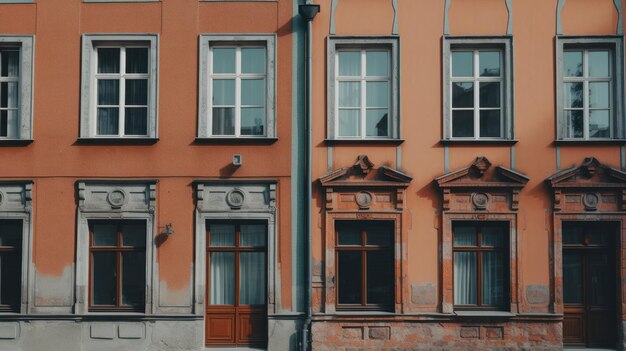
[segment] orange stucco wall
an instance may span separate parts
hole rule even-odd
[[[161,302],[175,305],[183,292],[191,291],[194,254],[194,202],[191,182],[198,179],[270,179],[278,181],[278,256],[281,263],[282,310],[290,310],[292,298],[290,192],[291,157],[292,81],[291,29],[292,5],[290,1],[252,3],[212,3],[193,0],[180,0],[143,3],[84,3],[79,0],[41,0],[34,4],[3,5],[0,14],[0,34],[35,34],[34,87],[34,142],[28,146],[0,148],[3,166],[0,170],[0,179],[34,179],[34,262],[38,275],[59,276],[75,261],[76,213],[76,181],[86,179],[155,179],[159,181],[157,187],[157,226],[159,231],[168,223],[172,223],[175,234],[157,248],[160,277],[156,285],[166,286],[168,291],[161,294]],[[278,142],[268,145],[194,145],[198,121],[198,34],[250,33],[277,34],[277,89],[276,113]],[[153,145],[82,145],[77,142],[79,127],[81,37],[82,33],[159,33],[158,112],[158,142]],[[234,171],[229,168],[233,154],[242,154],[244,164]]]

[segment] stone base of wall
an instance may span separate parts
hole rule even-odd
[[[562,322],[557,321],[509,321],[501,323],[474,321],[465,323],[460,321],[448,322],[417,321],[391,322],[357,322],[335,321],[314,321],[312,327],[312,349],[318,351],[328,350],[345,351],[382,350],[422,351],[473,350],[514,350],[541,351],[562,350]]]

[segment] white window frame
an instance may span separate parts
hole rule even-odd
[[[33,125],[33,88],[34,36],[30,35],[0,35],[0,48],[14,48],[19,50],[19,69],[18,78],[0,78],[0,81],[7,81],[18,82],[17,123],[14,136],[7,132],[7,136],[0,136],[0,145],[4,142],[19,141],[30,142],[33,138],[32,123]]]
[[[399,113],[400,99],[400,84],[399,37],[329,37],[327,44],[327,80],[328,84],[327,93],[327,140],[347,141],[396,140],[400,139],[400,117]],[[366,97],[366,90],[365,86],[367,81],[389,81],[388,132],[387,136],[366,136]],[[361,99],[360,103],[361,119],[361,128],[359,136],[339,136],[339,111],[338,96],[339,92],[338,85],[339,81],[361,81]],[[365,72],[366,68],[364,55],[366,51],[378,51],[389,51],[389,60],[390,64],[388,77],[366,77]],[[339,76],[338,68],[339,64],[338,55],[340,51],[361,51],[361,76],[351,78]]]
[[[276,92],[276,35],[242,34],[244,35],[199,35],[199,59],[200,65],[198,121],[198,129],[197,138],[202,139],[269,139],[276,138],[275,96]],[[266,78],[266,91],[265,108],[266,114],[264,130],[264,135],[241,135],[241,78]],[[236,83],[235,110],[235,135],[212,135],[212,82],[214,77],[224,79],[224,78],[235,79]],[[249,47],[264,47],[266,51],[266,74],[241,74],[241,49]],[[226,48],[237,48],[236,74],[213,74],[213,47]]]
[[[158,71],[158,35],[132,35],[84,34],[83,39],[81,93],[81,116],[80,139],[157,139],[157,89],[158,83],[157,79]],[[124,80],[127,76],[135,78],[148,78],[147,133],[143,135],[124,135]],[[118,135],[97,135],[97,82],[99,78],[119,79],[120,83],[119,89],[120,99],[118,106],[120,110],[119,116]],[[125,49],[130,47],[145,47],[149,48],[148,74],[125,74],[125,62],[124,57]],[[97,52],[98,48],[121,48],[120,74],[97,74]]]
[[[556,51],[557,55],[556,74],[557,126],[557,140],[564,141],[581,141],[585,142],[602,141],[607,141],[626,138],[624,110],[624,74],[623,65],[624,61],[623,46],[623,36],[616,36],[579,37],[565,36],[558,36],[556,40]],[[609,137],[603,138],[591,138],[589,134],[589,82],[609,82]],[[564,84],[564,83],[583,82],[583,137],[569,137],[565,110],[581,110],[577,109],[565,108],[564,103]],[[609,77],[589,77],[588,53],[597,49],[609,50]],[[583,51],[583,77],[565,77],[563,72],[564,66],[564,53],[570,50]]]
[[[514,119],[512,45],[512,37],[508,36],[500,37],[453,37],[443,36],[443,43],[443,132],[443,141],[508,141],[514,139]],[[453,137],[453,123],[452,110],[472,110],[474,114],[474,137]],[[470,82],[474,84],[474,106],[470,108],[452,108],[452,92],[453,82]],[[500,59],[501,73],[499,77],[479,77],[479,61],[478,57],[480,51],[497,51],[501,52]],[[500,137],[480,137],[480,110],[500,110]],[[467,51],[473,53],[473,77],[452,77],[452,52]],[[500,108],[480,108],[480,84],[485,82],[500,82]]]

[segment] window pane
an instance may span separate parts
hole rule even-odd
[[[98,56],[97,60],[98,62],[98,73],[120,73],[120,48],[97,48]]]
[[[366,262],[367,304],[393,304],[394,298],[393,294],[394,288],[394,278],[393,255],[391,250],[386,250],[382,251],[371,251],[366,253],[367,264]]]
[[[609,115],[609,110],[593,110],[589,112],[589,134],[591,138],[610,138]]]
[[[264,74],[266,70],[266,57],[265,59],[266,52],[266,48],[241,48],[241,58],[242,62],[241,73],[251,73]]]
[[[100,135],[118,135],[119,115],[119,108],[98,108],[97,111],[98,115],[97,134]]]
[[[488,83],[480,83],[480,107],[501,107],[500,86],[500,82],[490,82]]]
[[[5,305],[17,306],[20,304],[21,278],[21,251],[18,250],[14,252],[4,252],[0,253],[0,304]]]
[[[564,108],[583,108],[583,82],[578,82],[576,83],[564,83]]]
[[[148,73],[148,56],[149,48],[126,48],[126,73]]]
[[[146,241],[146,228],[145,224],[123,224],[122,227],[122,246],[139,247],[145,247]]]
[[[362,245],[362,231],[359,226],[351,222],[339,221],[335,224],[338,235],[338,245]]]
[[[210,240],[210,246],[235,246],[235,225],[227,224],[209,224]]]
[[[468,305],[477,304],[477,256],[476,252],[454,252],[454,304],[459,305]]]
[[[501,68],[500,55],[500,51],[479,51],[479,70],[480,76],[500,76]]]
[[[563,289],[564,301],[565,304],[583,304],[583,270],[582,257],[576,253],[563,253],[563,281],[564,285]]]
[[[361,84],[358,82],[339,82],[339,107],[360,107],[361,103]]]
[[[137,108],[125,108],[125,135],[147,135],[147,107],[141,107]]]
[[[480,110],[480,137],[501,137],[501,125],[500,110]]]
[[[213,56],[213,73],[235,73],[236,57],[236,48],[212,48]]]
[[[234,119],[235,113],[235,109],[231,107],[222,108],[218,107],[214,107],[212,110],[212,135],[235,135],[235,123]]]
[[[119,80],[98,80],[98,105],[119,105]]]
[[[609,82],[589,82],[589,108],[609,108]]]
[[[473,63],[473,52],[469,51],[456,51],[452,53],[452,77],[472,77],[474,64]]]
[[[493,225],[485,225],[481,227],[481,231],[482,241],[481,246],[497,247],[504,247],[507,239],[506,227],[499,225],[491,224]]]
[[[477,235],[475,226],[461,224],[457,224],[453,226],[453,234],[454,246],[477,246]]]
[[[389,106],[389,82],[366,82],[366,107],[385,107]]]
[[[94,224],[92,227],[93,242],[93,246],[117,246],[117,225],[113,224]]]
[[[452,110],[452,131],[453,137],[474,137],[474,110]]]
[[[91,289],[92,297],[92,304],[97,305],[116,305],[116,291],[117,287],[116,278],[117,265],[115,252],[92,252],[92,285]]]
[[[18,114],[18,110],[0,110],[0,136],[7,137],[13,137],[17,136]]]
[[[19,77],[19,50],[0,50],[0,60],[1,64],[0,69],[0,77]]]
[[[589,77],[609,77],[609,51],[589,51],[588,55],[589,63]]]
[[[360,110],[343,110],[339,109],[339,136],[360,136]]]
[[[474,83],[463,83],[455,82],[452,86],[452,108],[469,108],[474,107]]]
[[[242,224],[240,227],[240,246],[264,247],[266,240],[266,226],[263,224]]]
[[[584,245],[584,228],[581,224],[573,223],[563,223],[563,229],[562,236],[563,244],[578,245]]]
[[[506,303],[505,272],[505,262],[503,252],[484,252],[482,258],[482,305],[495,305],[502,306]]]
[[[366,228],[366,241],[367,245],[387,246],[391,246],[393,242],[393,222],[383,221],[368,221]]]
[[[338,251],[338,279],[338,304],[360,304],[362,301],[362,255],[360,251]]]
[[[0,85],[0,107],[7,108],[18,108],[18,82],[2,82]]]
[[[235,303],[235,253],[229,252],[211,252],[210,255],[210,304],[217,305],[231,305]]]
[[[582,51],[565,51],[563,58],[563,69],[564,67],[563,75],[566,77],[579,77],[583,76],[583,70]]]
[[[583,137],[583,129],[584,119],[582,110],[572,110],[570,111],[565,111],[565,115],[567,126],[567,137],[572,138],[579,138]]]
[[[213,80],[213,105],[235,105],[235,80],[219,80],[215,79],[217,80]]]
[[[134,79],[132,80],[125,80],[125,101],[127,105],[147,105],[148,97],[148,79]]]
[[[22,220],[5,220],[0,223],[0,246],[9,247],[13,247],[18,248],[21,246],[22,228]]]
[[[241,135],[264,135],[265,113],[265,108],[241,108]]]
[[[388,136],[388,109],[368,109],[366,112],[366,136]]]
[[[361,53],[358,51],[338,51],[339,71],[339,76],[361,76]]]
[[[389,51],[366,51],[366,76],[389,76]]]
[[[588,303],[592,306],[614,306],[615,301],[612,297],[613,293],[612,289],[608,288],[613,286],[612,280],[616,278],[612,274],[612,269],[608,269],[612,263],[607,254],[592,254],[588,256],[588,278],[592,284],[588,284],[589,292]]]
[[[265,106],[265,86],[265,79],[242,79],[241,82],[241,104],[244,105],[261,106]]]
[[[266,280],[265,259],[265,252],[242,252],[240,255],[239,270],[240,268],[239,294],[240,304],[247,305],[258,305],[265,304],[266,299],[265,297],[266,289],[265,284]]]
[[[145,288],[146,266],[145,252],[123,252],[122,255],[121,269],[122,279],[122,288],[121,295],[122,305],[144,305]]]

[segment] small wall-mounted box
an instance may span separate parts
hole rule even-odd
[[[233,157],[232,161],[232,165],[238,167],[242,165],[243,159],[241,154],[234,154]]]

